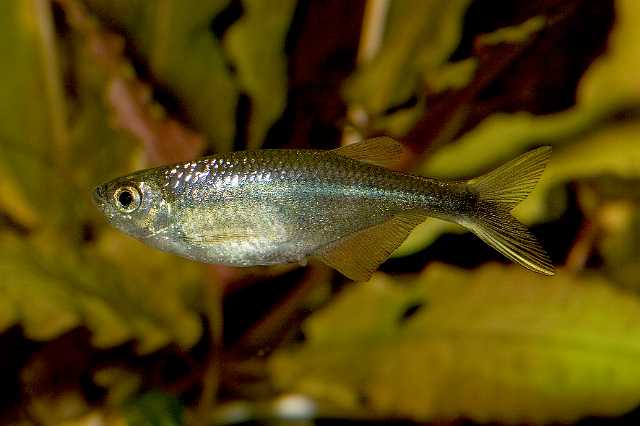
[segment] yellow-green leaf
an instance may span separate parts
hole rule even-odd
[[[50,2],[37,0],[22,0],[14,2],[1,2],[0,21],[7,37],[2,56],[6,62],[0,69],[0,86],[10,102],[4,102],[0,108],[0,209],[28,228],[39,226],[65,226],[65,237],[77,238],[82,221],[94,212],[89,195],[90,188],[101,180],[113,176],[114,169],[124,172],[133,160],[131,143],[109,128],[107,113],[101,101],[104,90],[104,77],[88,58],[86,50],[73,40],[69,40],[64,50],[52,29],[54,19],[49,12]],[[73,75],[77,92],[70,98],[63,89],[63,68]],[[71,53],[72,60],[66,60],[58,56],[59,51]]]
[[[128,425],[135,426],[180,426],[185,424],[184,417],[184,409],[180,400],[173,396],[154,391],[145,394],[128,404],[124,408],[124,414]]]
[[[18,0],[0,3],[0,26],[3,30],[4,42],[0,44],[0,88],[4,101],[0,103],[0,189],[0,208],[13,214],[20,221],[35,225],[43,209],[57,200],[47,202],[46,195],[51,187],[48,183],[56,178],[61,156],[67,147],[69,139],[65,113],[65,101],[62,90],[62,82],[58,66],[57,41],[53,32],[48,2],[36,0]],[[21,190],[14,190],[17,185]]]
[[[554,206],[547,206],[546,197],[550,189],[572,179],[608,173],[629,177],[640,175],[637,161],[640,154],[640,146],[636,124],[611,125],[601,129],[602,123],[611,113],[640,105],[640,86],[633,70],[640,69],[640,48],[637,22],[640,18],[640,3],[629,0],[617,0],[616,5],[616,21],[609,39],[607,51],[591,65],[580,82],[577,94],[577,104],[567,111],[541,116],[523,112],[509,114],[501,113],[490,116],[470,132],[434,153],[419,169],[418,173],[429,176],[452,179],[475,177],[533,147],[545,144],[554,146],[551,163],[536,190],[514,213],[528,223],[541,222],[553,218],[562,213],[563,203],[555,200]],[[408,254],[426,246],[438,231],[425,225],[420,232],[413,233],[401,253]]]
[[[459,0],[444,2],[433,0],[399,0],[391,3],[388,14],[384,39],[380,50],[370,63],[363,64],[347,82],[344,89],[345,99],[351,104],[360,106],[373,115],[378,115],[391,106],[404,101],[415,94],[420,85],[421,76],[431,70],[435,70],[444,63],[455,48],[461,36],[461,28],[463,16],[469,2],[468,0]]]
[[[619,415],[640,403],[640,369],[637,362],[640,355],[640,301],[633,295],[617,290],[598,276],[575,277],[563,272],[551,278],[531,273],[519,267],[490,265],[471,272],[436,264],[414,279],[395,280],[378,273],[370,282],[352,285],[332,303],[312,316],[303,326],[307,340],[299,348],[278,351],[270,364],[273,377],[281,390],[300,392],[349,410],[358,410],[378,416],[389,416],[434,421],[464,417],[480,422],[526,423],[567,422],[591,415]]]
[[[576,106],[567,111],[546,116],[535,116],[527,113],[497,114],[488,118],[476,129],[432,156],[421,169],[422,172],[444,177],[472,176],[533,146],[540,144],[566,144],[580,141],[583,132],[587,131],[601,119],[613,111],[636,105],[640,102],[640,86],[635,79],[629,77],[628,70],[640,68],[640,63],[636,64],[637,58],[640,54],[640,48],[636,42],[638,29],[634,22],[640,19],[640,4],[627,0],[618,0],[615,26],[610,36],[607,52],[594,63],[585,74],[578,88],[578,102]]]
[[[104,69],[95,66],[87,49],[87,42],[72,34],[62,43],[55,37],[49,1],[23,0],[0,4],[0,22],[4,23],[9,44],[4,46],[7,61],[0,84],[15,103],[4,103],[0,125],[0,209],[18,223],[19,233],[2,227],[0,232],[0,331],[18,324],[28,338],[47,341],[81,325],[90,330],[93,343],[99,347],[109,347],[134,340],[140,352],[150,352],[172,342],[187,349],[200,338],[202,326],[199,315],[217,308],[215,302],[202,297],[203,270],[201,266],[153,250],[115,231],[105,231],[108,226],[91,201],[90,190],[100,181],[131,171],[137,158],[134,144],[109,126],[109,117],[103,100],[106,79]],[[63,69],[74,77],[74,93],[71,97],[61,88]],[[64,60],[56,57],[58,50],[65,53]],[[89,245],[83,235],[93,241]]]
[[[287,97],[287,62],[284,50],[285,39],[296,3],[295,0],[264,1],[260,0],[243,0],[244,14],[228,31],[224,40],[225,48],[236,68],[241,89],[247,92],[252,101],[249,127],[248,148],[260,148],[267,131],[274,122],[283,112]]]
[[[197,314],[199,289],[202,281],[201,267],[147,248],[123,236],[107,233],[94,250],[75,252],[72,247],[59,242],[55,247],[50,243],[56,236],[49,235],[27,240],[3,232],[0,236],[0,274],[4,277],[0,284],[0,292],[3,300],[0,304],[0,331],[18,323],[22,326],[27,337],[37,340],[48,340],[79,326],[86,326],[92,333],[92,341],[98,347],[111,347],[133,339],[137,342],[139,352],[147,353],[173,342],[185,348],[192,346],[200,337],[201,325]]]
[[[503,43],[516,44],[522,43],[529,39],[531,35],[541,30],[546,25],[546,20],[544,16],[537,16],[532,18],[531,18],[519,25],[501,28],[491,33],[485,34],[478,37],[478,43],[485,45],[491,45]]]
[[[120,26],[135,49],[140,52],[154,77],[179,99],[181,108],[197,128],[206,134],[212,147],[221,151],[231,150],[233,139],[237,91],[225,64],[222,48],[209,28],[210,21],[227,5],[228,0],[187,1],[165,0],[152,1],[140,0],[129,1],[99,0],[88,0],[88,6],[107,22]]]
[[[438,68],[430,71],[424,75],[425,82],[431,92],[443,92],[450,89],[460,89],[467,85],[471,80],[477,68],[477,58],[470,58],[458,62],[445,64]]]

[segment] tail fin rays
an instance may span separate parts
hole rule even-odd
[[[542,174],[551,154],[551,147],[544,146],[526,153],[506,164],[478,178],[473,179],[467,182],[478,195],[478,199],[475,211],[462,223],[485,242],[510,259],[533,271],[549,275],[554,275],[553,266],[547,254],[533,235],[510,212],[518,203],[525,199],[535,186]]]
[[[473,179],[468,182],[474,189],[480,193],[483,200],[499,203],[511,209],[525,199],[534,188],[539,180],[551,155],[551,146],[543,146],[523,154],[515,159],[480,177]]]

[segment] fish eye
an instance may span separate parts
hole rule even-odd
[[[138,189],[134,187],[130,186],[126,186],[117,189],[114,193],[114,199],[117,206],[121,211],[128,213],[135,211],[139,207],[141,203],[141,195]]]

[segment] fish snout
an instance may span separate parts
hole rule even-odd
[[[95,205],[99,207],[103,205],[106,201],[106,196],[107,192],[105,186],[103,185],[98,185],[92,192],[92,199]]]

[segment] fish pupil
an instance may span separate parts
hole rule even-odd
[[[130,206],[133,201],[133,196],[130,191],[126,190],[121,192],[118,196],[118,200],[121,205],[126,208]]]

